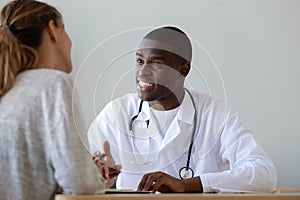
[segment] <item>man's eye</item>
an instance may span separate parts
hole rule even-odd
[[[157,62],[153,62],[152,64],[151,62],[152,67],[156,68],[157,69],[162,67],[163,65],[161,63]]]
[[[143,64],[143,60],[141,59],[136,59],[136,63],[141,64]]]

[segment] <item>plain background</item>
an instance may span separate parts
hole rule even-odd
[[[278,187],[300,187],[300,123],[299,119],[300,113],[300,78],[300,0],[294,0],[175,0],[153,0],[149,1],[141,0],[112,0],[108,1],[92,0],[44,0],[59,9],[63,14],[67,30],[73,41],[72,55],[74,68],[72,75],[78,88],[86,120],[89,124],[108,101],[125,93],[134,91],[135,86],[134,75],[135,57],[134,51],[140,38],[153,27],[168,25],[175,25],[182,29],[189,35],[193,42],[194,54],[194,64],[193,69],[187,79],[187,86],[206,92],[223,99],[239,113],[246,126],[251,128],[256,139],[273,160],[277,168],[278,176]],[[1,0],[2,7],[6,1]]]

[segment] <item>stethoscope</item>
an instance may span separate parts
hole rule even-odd
[[[197,116],[196,107],[194,99],[191,94],[187,89],[185,89],[189,95],[191,99],[193,105],[194,111],[194,117],[193,130],[190,142],[188,153],[187,164],[179,170],[179,175],[181,179],[189,179],[194,177],[194,171],[189,167],[191,154],[194,140],[194,138],[196,130]],[[135,119],[137,118],[141,111],[142,110],[143,100],[141,100],[138,111],[138,114],[132,117],[129,127],[129,129],[132,133],[133,131],[133,124]],[[146,120],[147,128],[148,128],[150,121],[151,120]]]

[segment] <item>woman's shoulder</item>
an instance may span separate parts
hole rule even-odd
[[[42,83],[42,82],[46,82],[61,81],[66,80],[70,81],[71,79],[70,75],[69,75],[66,73],[58,70],[52,69],[30,69],[32,70],[28,70],[24,71],[18,75],[17,79],[22,79],[22,80],[26,79],[39,82]]]
[[[73,82],[71,77],[67,73],[52,69],[34,69],[30,70],[27,70],[21,73],[17,76],[16,85],[17,86],[26,86],[40,90],[64,89],[65,88],[72,89],[73,85]]]
[[[59,111],[71,109],[72,105],[72,89],[71,78],[65,73],[54,70],[37,69],[35,70],[27,70],[22,72],[18,75],[15,83],[11,90],[1,99],[0,110],[4,113],[3,116],[9,116],[18,119],[28,115],[28,116],[45,116],[45,113],[50,113],[55,110]],[[20,112],[22,116],[18,116]],[[37,122],[39,117],[38,117],[36,118]],[[71,108],[67,108],[68,105]]]

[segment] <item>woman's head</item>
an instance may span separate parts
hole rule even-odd
[[[11,2],[4,7],[1,12],[1,16],[0,21],[2,25],[6,26],[11,32],[22,44],[27,45],[35,49],[39,47],[42,41],[42,34],[44,29],[48,24],[50,20],[53,20],[57,26],[60,22],[62,18],[60,13],[54,8],[44,3],[32,0],[16,0]]]
[[[31,0],[15,0],[10,2],[1,10],[0,23],[0,93],[0,97],[4,95],[13,85],[17,74],[24,70],[36,68],[40,58],[38,53],[45,39],[45,30],[51,29],[50,25],[58,29],[62,27],[63,32],[64,32],[63,28],[62,17],[58,10],[47,4],[42,2]],[[70,47],[64,47],[60,44],[60,45],[64,50]],[[56,35],[54,35],[54,40],[57,40]],[[69,39],[67,34],[65,34],[67,39]],[[49,38],[50,42],[53,38]],[[67,61],[70,58],[66,58]]]

